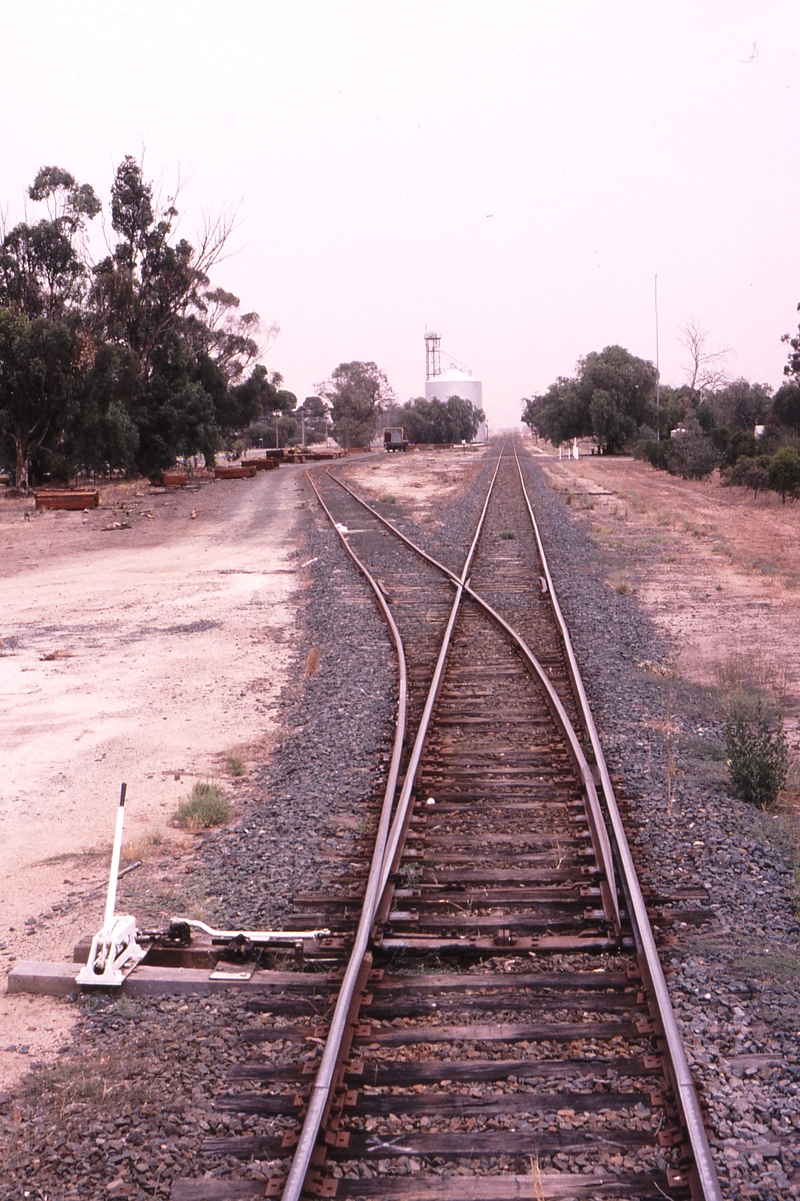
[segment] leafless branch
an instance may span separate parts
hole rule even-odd
[[[724,361],[730,350],[726,348],[710,351],[706,349],[707,333],[694,316],[687,320],[679,335],[679,341],[689,351],[690,363],[687,369],[689,387],[703,397],[728,382]]]

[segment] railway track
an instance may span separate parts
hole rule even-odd
[[[177,1182],[173,1199],[266,1196],[502,1201],[508,1198],[717,1198],[721,1195],[607,768],[553,589],[515,450],[510,443],[498,455],[472,543],[458,570],[439,563],[406,540],[350,489],[344,471],[315,472],[312,483],[343,543],[367,577],[390,626],[398,655],[398,726],[384,793],[371,807],[361,863],[333,885],[311,889],[295,898],[298,927],[327,927],[328,974],[298,975],[252,1005],[255,1023],[241,1034],[256,1054],[236,1069],[220,1108],[263,1117],[263,1131],[245,1138],[208,1140],[208,1151],[269,1161],[268,1182]]]

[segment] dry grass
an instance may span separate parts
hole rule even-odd
[[[159,828],[153,827],[144,834],[123,844],[120,858],[123,863],[146,862],[162,849],[164,842],[164,832]]]
[[[735,651],[716,667],[715,673],[717,685],[721,693],[727,711],[739,709],[751,710],[760,701],[778,709],[779,714],[784,712],[791,682],[790,675],[786,664],[775,659],[759,648]]]
[[[657,677],[665,679],[676,679],[679,675],[679,671],[677,663],[673,661],[666,661],[662,663],[655,663],[650,660],[636,661],[635,666],[640,670],[645,671]]]
[[[651,727],[659,736],[663,744],[666,790],[666,808],[668,816],[671,816],[675,790],[675,781],[678,774],[678,756],[680,733],[675,692],[671,686],[667,688],[663,713],[660,719],[651,721]]]
[[[243,760],[240,753],[235,749],[226,753],[225,758],[226,765],[231,775],[235,777],[242,777],[245,773],[245,768]]]
[[[320,647],[313,646],[309,651],[307,657],[304,674],[306,679],[310,679],[316,675],[320,665],[322,654]]]
[[[40,661],[54,661],[68,659],[74,657],[73,652],[66,650],[54,650],[56,651],[46,652],[40,656]]]
[[[38,1065],[24,1077],[23,1087],[29,1101],[37,1101],[41,1104],[55,1103],[61,1116],[70,1113],[107,1108],[113,1100],[137,1103],[147,1098],[150,1086],[142,1073],[131,1071],[130,1060],[116,1056],[94,1054],[89,1056],[78,1055],[61,1058],[56,1064]],[[121,998],[116,1007],[118,1015],[127,1020],[135,1018],[137,1009],[125,998]]]

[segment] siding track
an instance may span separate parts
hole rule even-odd
[[[375,809],[375,842],[363,844],[370,871],[296,897],[298,926],[327,926],[335,933],[328,950],[344,955],[324,990],[299,976],[297,994],[251,1004],[260,1019],[241,1036],[255,1048],[288,1047],[280,1063],[273,1057],[241,1065],[221,1108],[288,1119],[269,1136],[208,1141],[215,1153],[272,1158],[272,1177],[254,1191],[250,1182],[177,1182],[173,1199],[274,1196],[466,1201],[505,1201],[512,1198],[689,1198],[716,1201],[721,1195],[604,758],[552,587],[513,443],[499,453],[477,533],[458,575],[408,543],[348,488],[344,471],[315,472],[312,483],[349,552],[370,580],[395,638],[399,667],[399,726],[383,804]]]

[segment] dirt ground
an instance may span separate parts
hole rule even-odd
[[[301,467],[285,467],[247,481],[206,482],[196,488],[164,491],[141,483],[102,486],[101,507],[91,512],[36,512],[31,501],[0,498],[0,963],[8,971],[17,960],[69,960],[74,942],[100,927],[120,784],[128,783],[123,866],[143,858],[145,865],[120,882],[118,910],[142,916],[139,906],[173,894],[179,908],[184,895],[176,880],[195,840],[170,824],[175,808],[197,780],[219,780],[234,799],[248,784],[230,772],[231,753],[252,764],[264,762],[281,722],[276,700],[285,681],[303,588],[303,565],[295,549],[303,506],[310,503]],[[418,521],[430,520],[432,501],[455,490],[482,453],[456,451],[383,455],[347,465],[354,483],[367,494],[412,504]],[[36,1060],[52,1056],[70,1034],[73,1006],[46,997],[0,995],[0,1090],[10,1087]]]
[[[281,716],[273,707],[285,678],[304,577],[294,546],[305,495],[301,468],[285,468],[250,481],[207,484],[192,492],[162,493],[141,484],[109,486],[94,513],[34,513],[25,501],[0,500],[0,756],[0,961],[8,970],[16,959],[66,959],[75,940],[100,925],[120,781],[128,782],[127,861],[156,841],[164,873],[191,850],[192,838],[168,825],[175,807],[196,779],[218,778],[237,796],[225,756],[237,751],[246,762],[264,761]],[[797,749],[800,708],[800,506],[706,482],[683,482],[630,459],[583,456],[576,462],[540,453],[548,478],[593,538],[609,586],[636,599],[670,638],[674,671],[699,685],[713,685],[733,654],[755,658],[786,685],[789,742]],[[418,523],[436,520],[436,499],[452,493],[483,455],[454,451],[385,455],[346,465],[356,487],[375,497],[412,506]],[[0,1090],[65,1041],[73,1007],[44,998],[0,996]]]
[[[450,499],[461,484],[465,473],[480,463],[486,448],[477,448],[466,451],[455,448],[451,450],[395,452],[375,456],[375,461],[366,460],[348,467],[348,480],[366,497],[402,504],[416,525],[435,519],[434,510],[435,502]]]
[[[594,540],[606,580],[619,593],[633,592],[639,604],[668,637],[671,650],[667,670],[703,688],[735,686],[744,676],[781,704],[790,751],[794,758],[782,804],[790,826],[800,831],[800,585],[800,506],[795,502],[782,503],[778,494],[759,494],[720,485],[718,475],[704,481],[683,481],[633,459],[584,455],[577,460],[560,460],[544,450],[539,452],[552,487],[560,492]]]
[[[272,708],[285,681],[296,614],[296,595],[302,575],[294,547],[303,491],[301,468],[285,467],[247,481],[205,482],[197,488],[165,491],[140,483],[102,486],[100,508],[87,512],[35,512],[31,501],[0,498],[0,961],[8,970],[17,959],[69,959],[73,942],[101,925],[120,783],[128,783],[124,861],[147,859],[151,848],[168,861],[185,853],[193,838],[169,825],[177,805],[197,780],[218,779],[236,796],[228,755],[236,754],[246,763],[264,759],[279,718]],[[7,1086],[34,1057],[60,1046],[71,1021],[71,1007],[43,998],[0,997],[0,1088]]]

